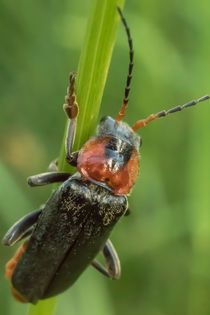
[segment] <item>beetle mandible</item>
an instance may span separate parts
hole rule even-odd
[[[72,152],[78,109],[75,91],[75,73],[70,74],[69,85],[65,99],[64,109],[69,119],[66,142],[66,158],[69,164],[77,168],[77,173],[73,175],[63,172],[57,172],[55,162],[50,167],[51,171],[29,177],[27,182],[31,186],[39,186],[53,183],[62,182],[59,188],[54,192],[43,206],[22,218],[11,227],[3,238],[3,244],[11,246],[20,240],[27,239],[6,266],[6,277],[10,279],[13,293],[16,299],[22,302],[36,303],[39,299],[44,299],[58,294],[70,287],[90,264],[107,277],[114,279],[119,279],[121,274],[120,262],[116,251],[109,238],[110,232],[119,219],[129,212],[127,197],[136,181],[139,171],[139,151],[142,139],[135,133],[139,129],[144,127],[152,121],[195,105],[210,98],[208,95],[175,107],[152,114],[144,119],[138,121],[131,127],[122,121],[125,116],[128,103],[133,67],[133,44],[129,28],[120,8],[117,8],[127,35],[129,47],[129,65],[123,101],[119,112],[116,118],[106,117],[102,118],[97,129],[96,135],[88,140],[78,152]],[[94,257],[102,250],[106,262],[105,266],[98,262]]]

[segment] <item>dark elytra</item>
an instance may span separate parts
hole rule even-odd
[[[118,220],[125,212],[127,208],[127,198],[123,196],[116,196],[112,194],[106,189],[89,182],[83,182],[79,173],[62,184],[52,195],[38,220],[36,228],[31,237],[27,250],[17,266],[12,277],[12,285],[30,302],[35,303],[40,299],[49,297],[60,293],[73,284],[85,268],[89,265],[96,255],[102,248],[108,237],[113,227]]]

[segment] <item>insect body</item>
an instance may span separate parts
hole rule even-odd
[[[29,177],[28,182],[30,186],[38,186],[58,182],[63,182],[42,207],[26,216],[12,226],[6,234],[3,240],[4,245],[12,245],[21,239],[28,238],[6,266],[6,276],[11,280],[12,292],[19,301],[35,303],[39,300],[59,294],[72,285],[87,266],[91,265],[103,274],[113,279],[118,279],[121,272],[119,258],[109,238],[110,232],[119,219],[128,212],[127,196],[135,183],[139,172],[139,150],[141,143],[141,138],[137,135],[136,131],[156,119],[192,106],[209,98],[209,95],[201,98],[159,113],[150,115],[146,118],[138,121],[131,127],[122,121],[125,115],[127,107],[133,66],[133,46],[129,29],[120,9],[118,9],[128,37],[130,60],[123,103],[116,119],[107,116],[101,120],[97,130],[96,136],[87,141],[79,152],[72,152],[72,148],[78,111],[75,92],[75,75],[71,74],[64,109],[69,119],[66,144],[66,158],[70,165],[77,166],[77,173],[73,175],[68,173],[53,171]],[[107,266],[102,266],[94,257],[102,250]]]

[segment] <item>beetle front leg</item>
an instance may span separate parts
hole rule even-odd
[[[91,264],[91,265],[104,275],[115,280],[117,280],[120,278],[121,274],[121,267],[119,258],[117,253],[111,241],[109,240],[107,240],[103,249],[103,255],[105,259],[106,266],[105,267],[100,263],[96,260],[93,260]]]
[[[3,244],[4,245],[11,246],[15,244],[15,243],[28,236],[32,233],[33,229],[33,226],[37,221],[41,213],[44,206],[39,209],[32,212],[26,215],[15,223],[7,232],[3,238],[2,242]]]
[[[80,151],[74,151],[76,152],[72,152],[68,157],[66,155],[66,159],[70,165],[76,167],[77,165],[77,160],[79,152]],[[48,167],[48,171],[51,172],[58,172],[58,159],[56,159],[52,161],[51,162]]]
[[[75,87],[75,81],[76,75],[75,73],[71,73],[69,77],[69,85],[67,89],[67,94],[65,98],[65,103],[63,107],[66,114],[69,119],[66,141],[66,159],[71,165],[76,166],[77,154],[77,152],[72,152],[72,147],[73,145],[76,128],[78,111],[78,105],[76,100]]]
[[[29,186],[33,187],[36,186],[41,186],[54,183],[63,182],[68,179],[71,175],[70,173],[64,172],[46,172],[44,173],[43,173],[35,175],[28,177],[27,181]]]
[[[78,105],[76,100],[75,87],[75,80],[76,74],[72,72],[69,77],[69,85],[67,89],[67,94],[65,97],[65,103],[63,106],[63,108],[69,120],[68,124],[66,140],[65,146],[66,148],[66,159],[69,164],[76,167],[77,163],[78,151],[74,152],[72,152],[72,147],[73,145],[76,128],[78,111]],[[52,172],[58,171],[58,159],[54,159],[49,165],[48,169],[51,173]]]

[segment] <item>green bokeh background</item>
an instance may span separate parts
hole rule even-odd
[[[143,143],[141,151],[141,175],[129,199],[132,213],[129,217],[123,218],[114,231],[112,238],[121,258],[122,268],[122,277],[120,281],[107,280],[90,267],[81,277],[75,286],[59,297],[56,315],[74,314],[81,315],[107,314],[154,315],[210,315],[210,173],[210,105],[207,101],[194,108],[153,123],[142,131]],[[26,176],[45,171],[49,162],[58,155],[66,121],[62,108],[69,70],[76,70],[92,1],[65,0],[61,1],[0,0],[0,7],[0,228],[1,237],[12,223],[26,213],[39,206],[49,195],[51,187],[32,189],[26,185]],[[131,0],[126,3],[124,11],[131,29],[135,48],[135,68],[127,120],[130,123],[151,113],[189,100],[210,93],[210,2],[205,0],[163,1]],[[128,59],[128,49],[123,28],[120,26],[102,104],[101,115],[116,115],[122,99]],[[5,263],[14,252],[14,248],[5,248],[0,246],[0,300],[1,314],[10,315],[25,315],[27,307],[14,301],[10,294],[9,286],[3,276]]]

